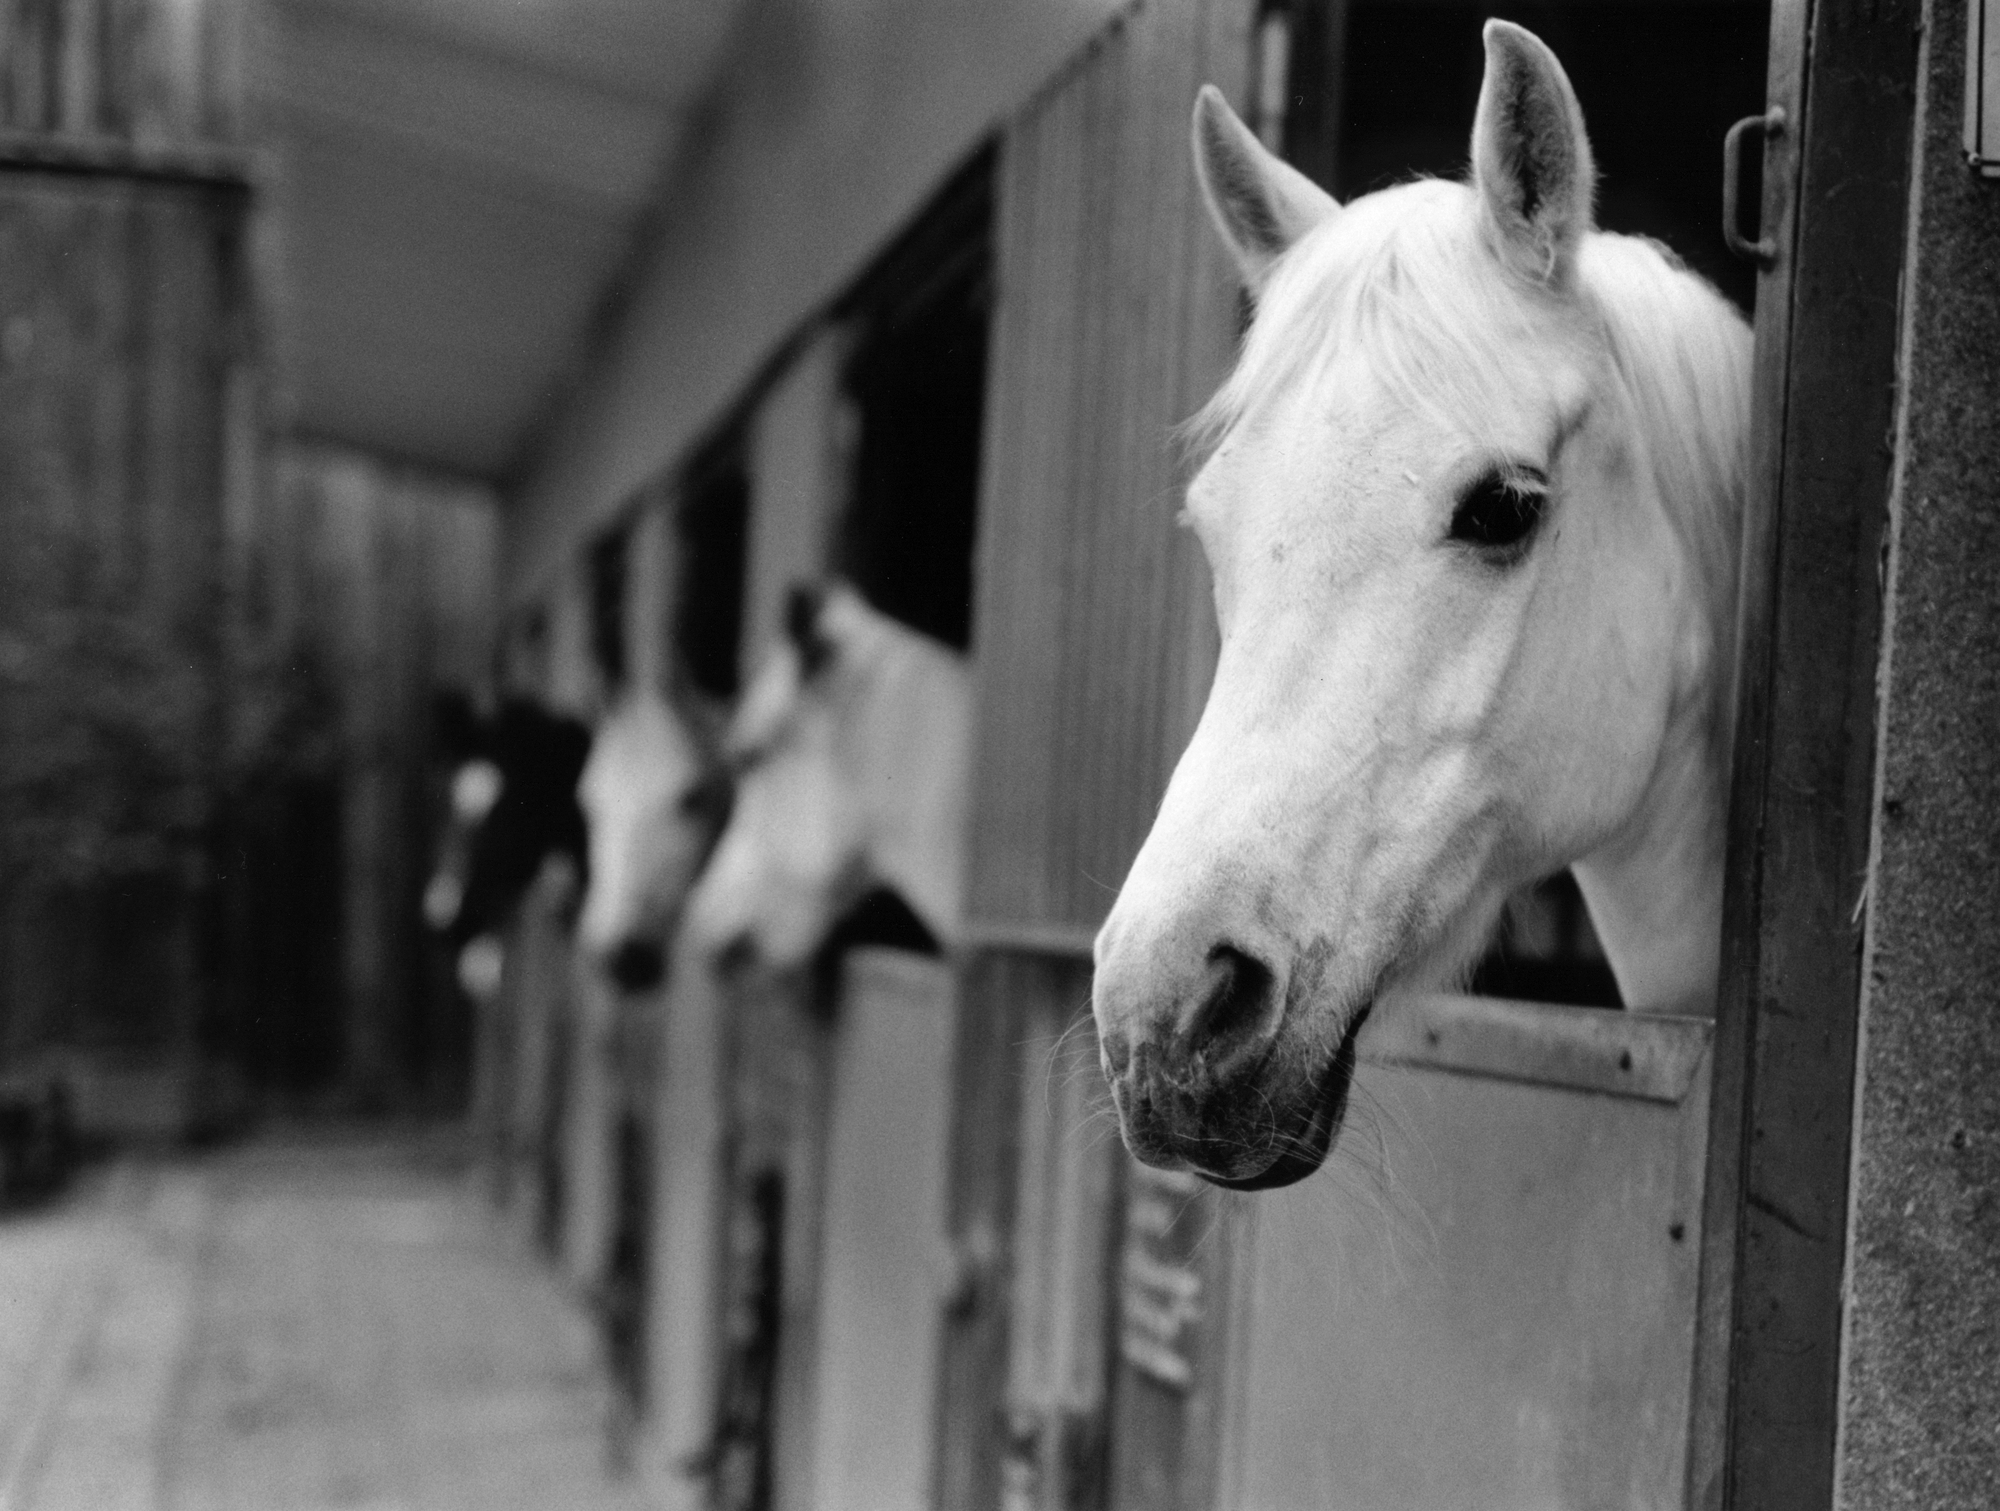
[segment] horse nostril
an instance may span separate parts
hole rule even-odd
[[[607,969],[614,982],[624,990],[633,992],[644,991],[656,985],[664,974],[664,951],[657,943],[636,939],[626,939],[614,951],[607,964]]]
[[[1208,957],[1207,972],[1195,1005],[1183,1024],[1183,1037],[1189,1048],[1200,1052],[1213,1061],[1227,1059],[1238,1052],[1262,1042],[1275,1027],[1273,1008],[1277,1007],[1274,972],[1260,961],[1227,943],[1214,946]]]
[[[1100,1047],[1102,1067],[1107,1079],[1114,1081],[1124,1076],[1131,1062],[1132,1050],[1130,1037],[1121,1031],[1109,1030],[1101,1036]]]

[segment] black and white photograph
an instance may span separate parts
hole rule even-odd
[[[0,0],[0,1511],[1993,1511],[2000,1506],[2000,0]]]

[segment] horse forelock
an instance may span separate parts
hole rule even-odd
[[[1214,443],[1280,391],[1320,387],[1336,360],[1362,356],[1400,404],[1465,419],[1486,407],[1475,401],[1518,355],[1503,314],[1515,302],[1500,264],[1480,252],[1475,200],[1467,186],[1438,179],[1418,179],[1356,199],[1301,238],[1273,266],[1231,376],[1187,428],[1196,446]]]

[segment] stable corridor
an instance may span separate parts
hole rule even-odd
[[[607,1472],[605,1424],[610,1401],[590,1319],[523,1242],[491,1215],[449,1131],[318,1131],[267,1137],[233,1149],[95,1170],[58,1206],[0,1220],[0,1511],[333,1511],[503,1511],[514,1508],[638,1511],[645,1498]]]

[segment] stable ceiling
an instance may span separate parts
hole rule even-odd
[[[642,215],[725,61],[741,0],[266,0],[251,67],[260,138],[275,153],[277,323],[282,371],[298,430],[472,475],[499,479],[518,463],[581,360],[594,314],[623,264]]]

